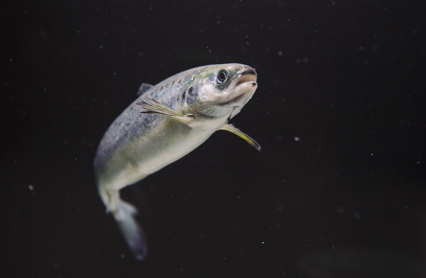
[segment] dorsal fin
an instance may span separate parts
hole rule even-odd
[[[153,87],[155,86],[150,84],[144,83],[142,83],[139,88],[137,94],[139,96],[141,95],[152,88]]]

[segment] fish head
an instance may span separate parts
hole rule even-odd
[[[194,80],[187,91],[186,101],[191,111],[195,114],[199,114],[216,118],[227,117],[230,119],[236,115],[252,97],[257,87],[257,73],[252,67],[240,64],[222,64],[206,66],[202,70],[194,76]]]

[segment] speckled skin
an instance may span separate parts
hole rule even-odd
[[[251,76],[256,76],[254,70],[248,66],[237,64],[224,64],[222,65],[212,65],[195,68],[177,74],[161,82],[139,96],[112,124],[103,137],[97,150],[94,164],[99,193],[108,211],[112,212],[129,246],[132,250],[136,258],[142,260],[147,254],[146,242],[141,228],[131,216],[137,211],[130,205],[119,198],[119,190],[124,187],[140,180],[182,157],[196,148],[227,123],[229,119],[236,115],[252,96],[258,85],[253,77],[250,82],[238,83],[244,71],[251,71]],[[148,113],[137,103],[144,98],[152,98],[182,116],[191,115],[196,119],[189,123],[170,116]],[[218,72],[225,68],[229,75],[228,81],[220,85],[217,79]]]
[[[95,170],[99,187],[108,183],[117,190],[127,185],[135,182],[160,169],[152,169],[148,162],[158,156],[158,151],[170,153],[168,146],[174,141],[190,132],[190,127],[174,119],[161,115],[140,113],[143,109],[137,104],[143,96],[148,96],[162,103],[175,111],[180,112],[183,110],[184,106],[182,95],[193,82],[192,77],[201,68],[195,68],[175,75],[159,83],[140,96],[128,107],[122,113],[110,126],[100,142],[95,159]],[[122,180],[122,175],[126,172],[132,171],[135,167],[139,168],[138,172],[126,178],[124,183],[116,181],[118,176]],[[147,164],[145,168],[141,164]],[[167,124],[168,128],[164,128]]]

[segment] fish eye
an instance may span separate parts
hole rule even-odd
[[[218,79],[219,83],[223,83],[227,81],[228,77],[228,72],[225,70],[220,70],[217,75],[217,81]]]

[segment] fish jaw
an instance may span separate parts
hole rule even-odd
[[[193,113],[198,113],[206,115],[210,117],[227,117],[231,114],[235,116],[252,97],[257,88],[257,73],[252,67],[240,64],[226,64],[224,65],[215,65],[210,68],[206,68],[205,71],[199,74],[199,78],[191,87],[190,94],[187,98],[188,105]],[[226,81],[222,82],[219,79],[221,72],[226,72]]]
[[[238,107],[242,108],[252,97],[257,88],[257,75],[254,69],[249,66],[244,66],[237,74],[235,79],[230,86],[231,86],[231,91],[227,100],[220,105],[227,106]]]

